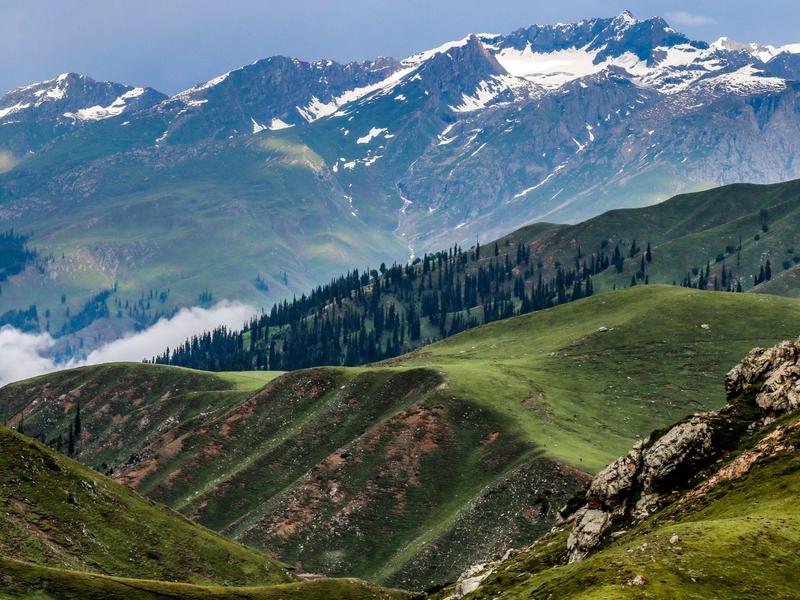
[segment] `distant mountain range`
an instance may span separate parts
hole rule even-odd
[[[260,60],[168,98],[153,89],[98,82],[74,73],[15,90],[0,98],[0,226],[31,234],[28,244],[39,252],[28,268],[1,284],[0,322],[11,322],[9,312],[37,304],[40,328],[82,337],[90,344],[146,324],[178,307],[229,296],[266,306],[353,266],[400,260],[451,245],[491,240],[532,221],[578,222],[612,208],[649,205],[679,193],[740,181],[771,182],[800,177],[800,44],[781,47],[741,44],[723,37],[712,44],[690,40],[658,17],[640,21],[625,11],[618,17],[520,29],[507,35],[477,34],[401,60],[382,58],[362,63],[306,62],[281,56]],[[114,288],[114,296],[96,318],[70,323],[96,293]]]

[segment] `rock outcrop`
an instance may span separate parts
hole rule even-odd
[[[741,437],[758,425],[768,423],[781,414],[800,408],[800,340],[793,342],[784,342],[768,349],[757,348],[748,353],[741,363],[732,369],[726,376],[727,405],[719,411],[695,415],[663,432],[637,443],[627,455],[616,460],[597,475],[587,491],[585,505],[566,518],[575,523],[567,543],[568,562],[580,561],[617,530],[647,517],[675,494],[696,483],[697,476],[713,461],[732,449]]]
[[[756,404],[770,418],[800,407],[800,339],[797,343],[784,342],[768,349],[757,348],[750,351],[742,362],[729,372],[726,378],[726,391],[729,398],[738,396],[749,387],[761,385],[755,397]]]

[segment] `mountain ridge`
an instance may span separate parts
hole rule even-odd
[[[124,92],[57,112],[58,125],[14,134],[16,123],[0,128],[0,225],[30,234],[27,243],[40,257],[8,282],[0,299],[0,322],[10,323],[33,303],[53,315],[53,332],[60,333],[66,318],[59,299],[65,295],[70,313],[80,312],[96,295],[113,288],[120,303],[137,309],[83,332],[84,343],[97,344],[211,298],[229,298],[266,306],[312,287],[355,264],[388,263],[453,245],[490,241],[534,220],[577,222],[608,209],[648,205],[680,193],[736,181],[771,182],[800,176],[800,87],[795,78],[795,47],[774,48],[693,42],[658,19],[638,20],[628,14],[565,25],[525,27],[511,34],[476,34],[400,60],[386,59],[341,65],[332,61],[305,62],[279,57],[261,60],[136,110],[126,104],[119,115],[84,122],[63,116],[97,106],[94,116],[107,116]],[[138,303],[152,293],[167,297],[157,309]],[[196,251],[197,238],[203,239],[212,262]],[[65,346],[81,345],[74,331]],[[1,111],[20,104],[7,98]],[[27,150],[17,145],[30,138]]]

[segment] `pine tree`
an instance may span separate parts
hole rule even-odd
[[[646,252],[646,260],[648,263],[652,262],[652,255],[651,246],[650,242],[648,242]]]

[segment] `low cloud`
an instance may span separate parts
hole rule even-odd
[[[703,15],[690,13],[685,11],[666,12],[666,17],[669,22],[676,25],[694,27],[715,24],[716,20],[711,17]]]
[[[26,333],[8,325],[0,328],[0,385],[34,376],[55,370],[56,366],[45,354],[54,344],[53,338],[48,334],[36,334]]]
[[[162,319],[144,331],[123,337],[91,352],[87,357],[86,364],[94,364],[123,361],[139,361],[150,358],[161,353],[168,347],[172,348],[184,342],[188,337],[223,325],[232,328],[240,329],[247,319],[255,313],[255,309],[247,304],[223,301],[208,309],[196,307],[182,309],[169,319]]]
[[[25,333],[10,326],[4,326],[0,331],[0,385],[65,368],[109,362],[128,361],[141,361],[162,353],[167,347],[174,348],[191,336],[223,325],[230,328],[239,328],[257,311],[251,306],[237,302],[223,301],[210,308],[193,307],[180,309],[171,319],[163,318],[149,328],[137,333],[132,333],[92,351],[84,361],[57,364],[46,355],[55,342],[49,334]]]

